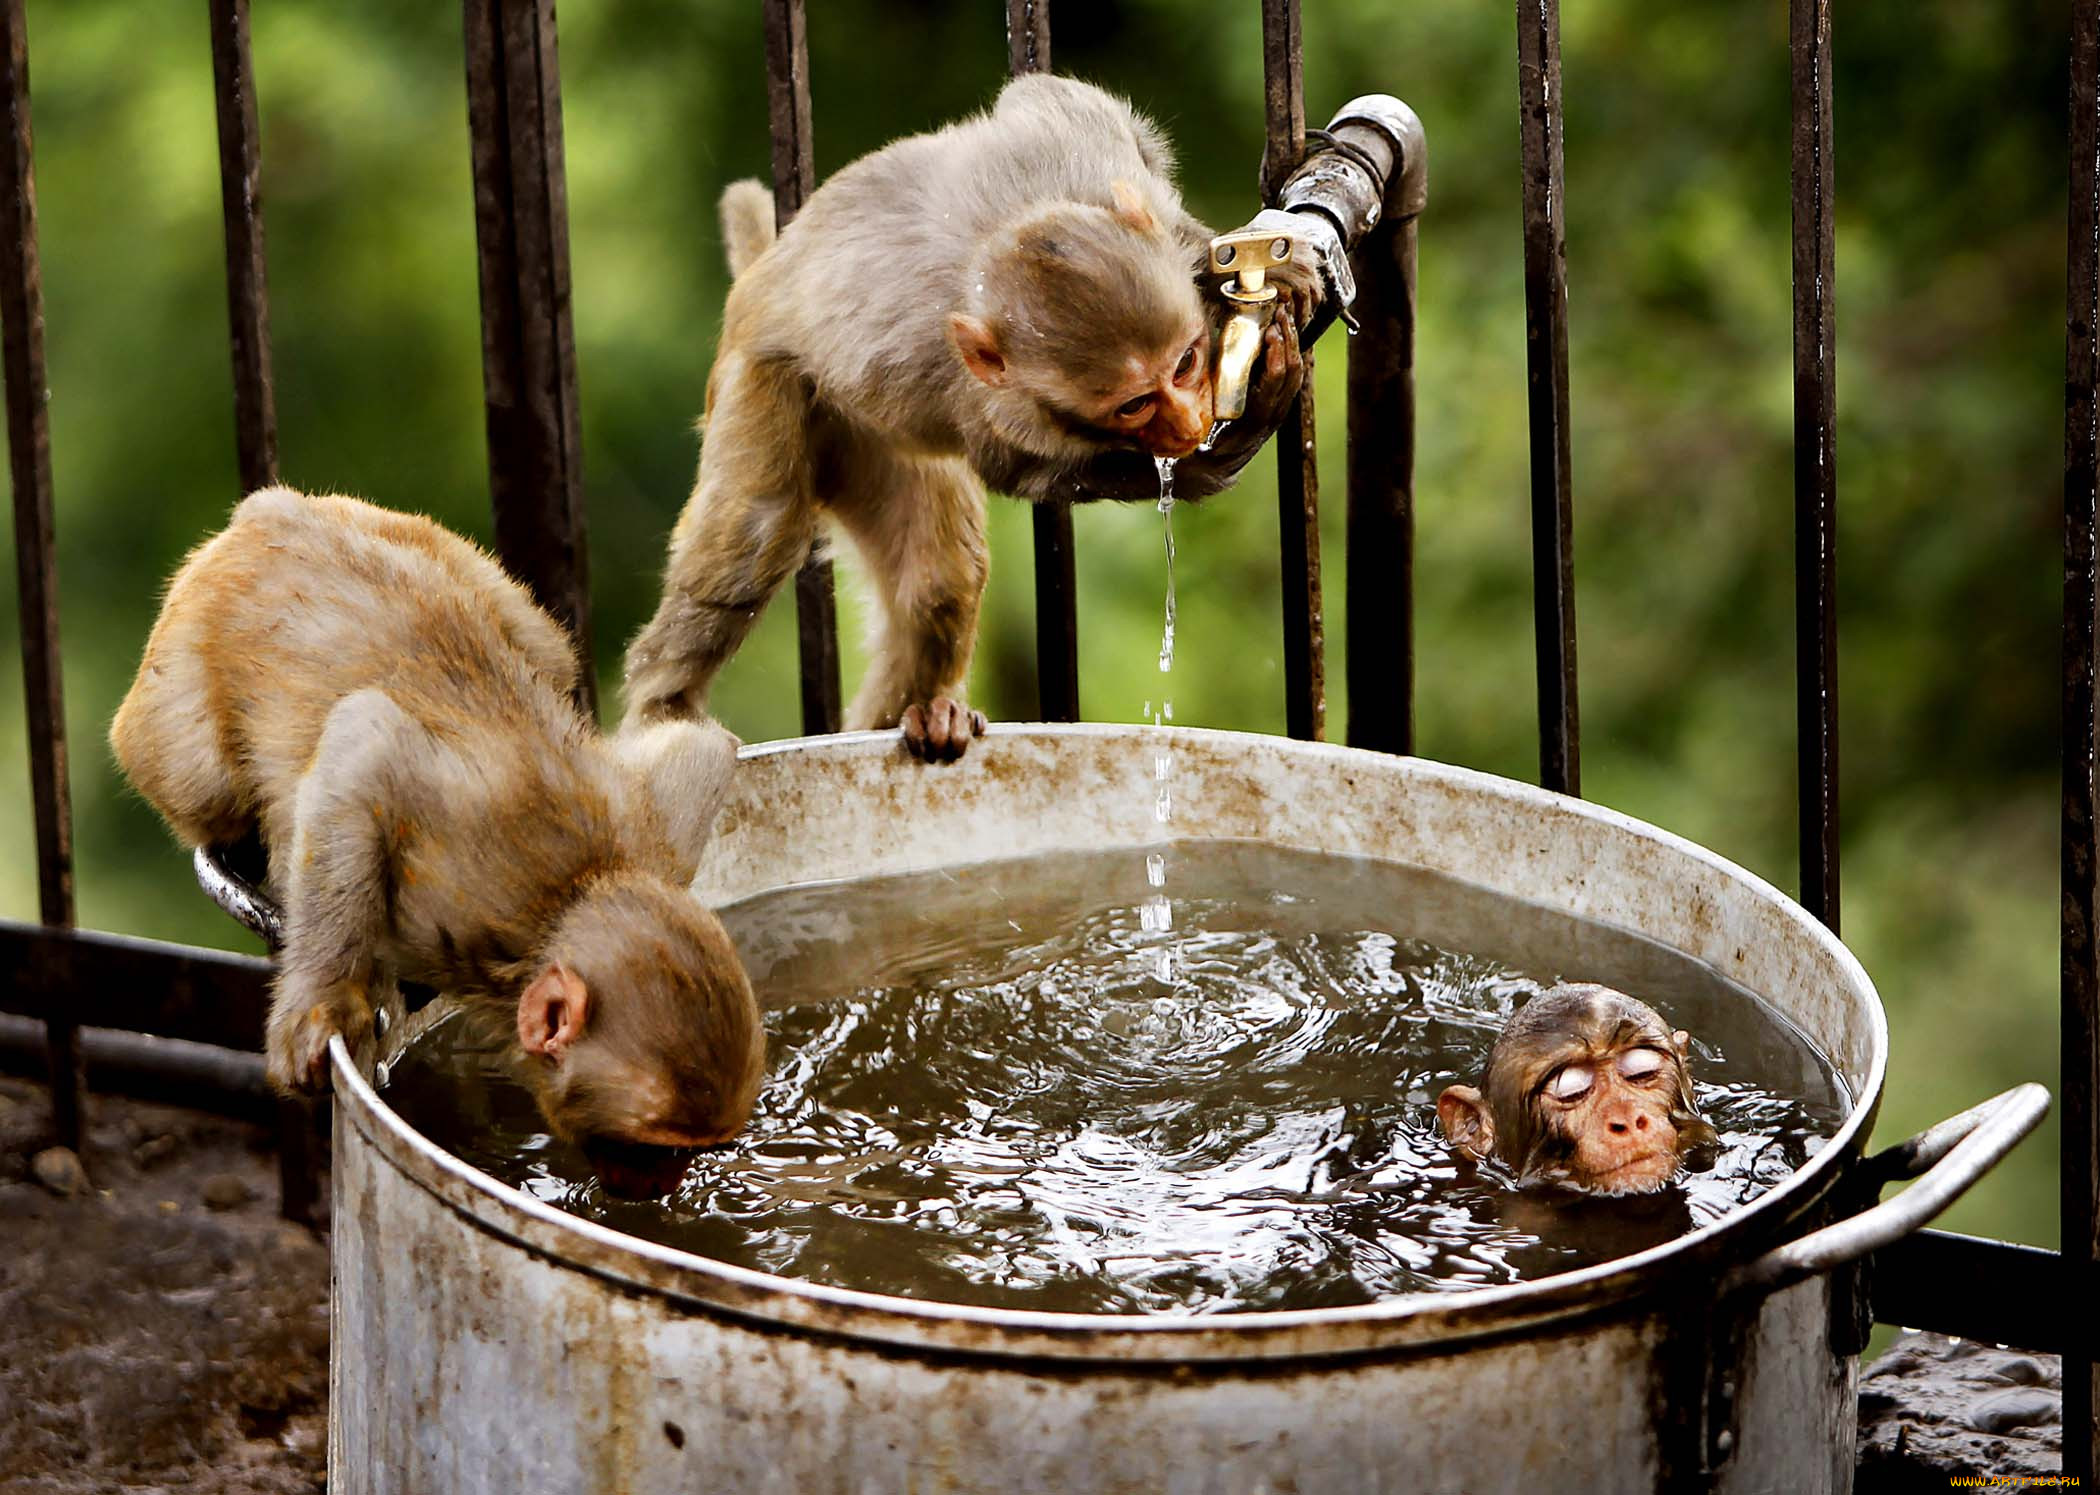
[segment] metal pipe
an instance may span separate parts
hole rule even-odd
[[[98,1089],[265,1122],[272,1120],[278,1103],[268,1084],[262,1056],[215,1046],[102,1027],[77,1029],[87,1074]],[[43,1025],[32,1019],[0,1013],[0,1070],[25,1075],[40,1072],[47,1058]]]
[[[553,0],[464,0],[465,54],[479,270],[487,438],[496,548],[505,565],[571,633],[580,662],[578,697],[587,712],[595,710],[575,354],[570,309],[570,277],[561,109]]]
[[[5,139],[0,145],[0,363],[4,368],[26,711],[37,854],[40,918],[47,928],[70,931],[74,923],[73,851],[63,699],[40,269],[38,254],[26,29],[22,0],[0,0],[0,113],[4,113]],[[47,1018],[54,1133],[63,1145],[78,1147],[83,1131],[81,1060],[72,1016],[54,1011]]]
[[[1792,235],[1796,546],[1796,624],[1801,902],[1834,930],[1839,928],[1838,833],[1838,702],[1836,619],[1836,542],[1833,127],[1830,0],[1791,0],[1792,106]]]
[[[1427,152],[1418,120],[1406,132],[1390,207],[1357,246],[1354,261],[1359,294],[1354,310],[1360,329],[1349,350],[1349,420],[1347,541],[1348,739],[1350,745],[1397,753],[1414,752],[1413,567],[1417,222],[1427,200]]]
[[[1305,348],[1305,378],[1300,396],[1278,426],[1276,445],[1286,719],[1288,736],[1305,740],[1323,740],[1327,725],[1317,463],[1312,350]],[[1260,186],[1264,203],[1280,204],[1285,184],[1306,158],[1306,134],[1302,61],[1302,29],[1299,0],[1262,0],[1266,134]]]
[[[776,230],[785,228],[815,189],[804,0],[765,0],[764,23]],[[802,732],[806,735],[838,732],[843,722],[834,573],[829,557],[815,545],[797,572],[795,585]]]
[[[2095,685],[2096,607],[2100,607],[2096,536],[2100,536],[2100,334],[2100,0],[2075,0],[2072,7],[2069,127],[2069,222],[2065,407],[2064,552],[2061,742],[2060,1022],[2063,1107],[2061,1115],[2061,1241],[2067,1271],[2065,1302],[2086,1301],[2100,1283],[2100,990],[2094,933],[2100,925],[2100,897],[2096,897],[2095,771],[2100,754]],[[2064,1472],[2091,1486],[2100,1478],[2100,1390],[2096,1386],[2094,1347],[2089,1334],[2063,1356]]]
[[[274,484],[279,479],[260,178],[261,172],[258,115],[251,56],[248,0],[210,0],[210,24],[219,149],[239,473],[244,493]]]
[[[1519,71],[1536,660],[1542,787],[1574,795],[1580,795],[1579,729],[1571,494],[1562,96],[1558,0],[1518,0]]]
[[[1076,721],[1080,717],[1077,644],[1075,550],[1070,504],[1045,499],[1032,505],[1038,715],[1044,721]],[[1009,77],[1052,70],[1050,0],[1006,0]]]

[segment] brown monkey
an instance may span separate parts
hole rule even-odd
[[[902,726],[910,750],[934,761],[960,757],[984,721],[961,700],[988,570],[983,513],[986,486],[1032,500],[1156,496],[1155,456],[1182,459],[1176,494],[1199,498],[1228,484],[1281,417],[1303,381],[1299,328],[1319,302],[1317,251],[1309,242],[1275,276],[1284,292],[1246,411],[1211,452],[1198,454],[1212,423],[1211,324],[1219,309],[1198,292],[1210,233],[1182,209],[1163,136],[1123,100],[1072,79],[1035,75],[1009,83],[990,112],[888,146],[831,177],[774,241],[771,199],[755,181],[734,184],[723,197],[724,230],[734,277],[708,393],[699,477],[673,534],[662,603],[626,655],[626,714],[630,724],[700,712],[713,675],[740,644],[773,592],[802,563],[827,516],[855,543],[869,570],[880,612],[870,672],[846,717],[849,727]]]
[[[572,704],[577,662],[562,629],[482,551],[430,521],[341,497],[310,497],[277,487],[246,498],[225,530],[192,553],[176,576],[110,738],[125,773],[189,846],[224,844],[259,831],[287,924],[266,1036],[269,1076],[285,1091],[322,1084],[328,1038],[369,1032],[372,989],[389,979],[421,982],[465,998],[516,1036],[513,1054],[558,1134],[678,1147],[726,1139],[747,1119],[761,1077],[763,1034],[746,975],[720,923],[686,893],[734,757],[736,741],[711,723],[666,723],[608,740]]]
[[[1688,1034],[1670,1028],[1649,1006],[1600,984],[1559,985],[1531,1000],[1511,1018],[1491,1049],[1480,1089],[1455,1084],[1437,1100],[1439,1125],[1453,1146],[1477,1157],[1499,1157],[1525,1185],[1544,1184],[1609,1195],[1660,1190],[1687,1164],[1699,1164],[1717,1144],[1717,1133],[1697,1112],[1690,1079]]]

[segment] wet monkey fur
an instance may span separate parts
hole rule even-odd
[[[687,893],[735,757],[736,741],[712,723],[669,722],[608,739],[572,703],[578,665],[567,635],[483,551],[430,521],[341,497],[310,497],[279,487],[246,498],[225,530],[193,551],[174,579],[110,738],[121,767],[187,846],[224,845],[258,831],[287,924],[265,1037],[270,1078],[286,1091],[323,1083],[328,1038],[369,1033],[374,990],[387,980],[418,981],[461,997],[499,1034],[553,1130],[565,1137],[685,1148],[723,1139],[743,1126],[761,1080],[763,1031],[745,972],[721,925]]]
[[[1106,474],[1152,479],[1152,457],[1183,458],[1176,491],[1197,498],[1226,486],[1289,407],[1304,377],[1298,330],[1319,303],[1317,253],[1309,248],[1272,274],[1283,293],[1243,419],[1199,456],[1213,417],[1211,339],[1220,308],[1198,288],[1211,234],[1182,208],[1162,134],[1121,99],[1072,79],[1035,74],[1007,85],[991,111],[876,151],[828,179],[775,240],[770,196],[754,181],[733,185],[723,197],[724,231],[734,277],[708,393],[697,482],[673,533],[661,605],[627,652],[625,710],[630,725],[701,713],[710,682],[831,520],[865,560],[878,610],[870,670],[846,717],[853,729],[902,725],[909,748],[923,759],[953,760],[984,727],[962,696],[988,570],[983,514],[987,487],[1027,499],[1083,500],[1145,491],[1098,481]]]
[[[1520,1185],[1546,1185],[1599,1194],[1643,1193],[1661,1189],[1684,1167],[1709,1164],[1718,1136],[1696,1109],[1689,1068],[1689,1036],[1671,1029],[1652,1008],[1615,990],[1595,984],[1570,984],[1535,996],[1509,1020],[1490,1052],[1480,1087],[1448,1087],[1437,1100],[1438,1123],[1453,1147],[1481,1158],[1496,1157],[1516,1173]]]

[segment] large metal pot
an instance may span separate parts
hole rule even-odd
[[[334,1316],[329,1487],[339,1495],[674,1491],[1316,1492],[1687,1488],[1799,1492],[1850,1488],[1860,1311],[1847,1263],[1928,1221],[2040,1120],[2047,1094],[2025,1085],[1875,1159],[1861,1157],[1883,1084],[1887,1029],[1873,986],[1846,948],[1765,882],[1698,847],[1607,810],[1491,776],[1416,760],[1260,736],[1173,729],[1176,836],[1245,838],[1401,862],[1654,937],[1758,991],[1811,1037],[1841,1072],[1857,1104],[1833,1140],[1777,1188],[1711,1226],[1634,1256],[1535,1282],[1314,1311],[1139,1318],[1017,1312],[889,1298],[739,1269],[618,1234],[536,1202],[440,1151],[397,1118],[367,1077],[412,1026],[396,1015],[371,1053],[335,1051]],[[715,905],[784,884],[914,870],[1055,849],[1138,845],[1158,834],[1147,810],[1155,728],[999,727],[957,767],[925,768],[904,760],[894,734],[862,734],[749,747],[695,891]],[[1857,1214],[1888,1179],[1923,1172],[1920,1183]]]

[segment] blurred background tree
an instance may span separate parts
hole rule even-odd
[[[2067,16],[2060,0],[1851,7],[1836,33],[1845,933],[1888,999],[1896,1050],[1882,1134],[1903,1133],[2022,1078],[2057,1084],[2055,847]],[[1564,14],[1577,562],[1587,791],[1795,887],[1786,10],[1779,3],[1609,0]],[[116,780],[103,739],[171,568],[236,498],[210,68],[203,5],[30,0],[63,620],[83,924],[239,948],[149,811]],[[354,492],[488,537],[473,231],[458,11],[426,0],[272,0],[255,8],[283,472],[298,486]],[[1306,0],[1306,93],[1316,122],[1357,92],[1399,93],[1428,125],[1433,183],[1420,249],[1419,719],[1424,754],[1522,778],[1535,776],[1513,19],[1506,4]],[[567,6],[561,38],[577,331],[599,664],[612,687],[621,645],[654,603],[665,535],[692,481],[697,415],[725,284],[713,204],[726,181],[768,168],[759,7],[727,0]],[[1176,136],[1193,209],[1221,226],[1252,212],[1262,127],[1257,5],[1093,0],[1057,7],[1058,66],[1125,91]],[[809,21],[818,171],[988,102],[1003,76],[1002,7],[993,0],[821,0]],[[1282,731],[1273,463],[1263,458],[1237,490],[1182,516],[1177,722]],[[1155,515],[1100,507],[1077,516],[1083,708],[1093,719],[1138,720],[1153,697],[1163,570]],[[1033,714],[1032,605],[1026,511],[1001,501],[973,697],[999,718]],[[715,705],[747,741],[796,731],[792,605],[783,600],[721,681]],[[1342,338],[1320,347],[1331,736],[1343,735]],[[2054,1126],[1954,1212],[1956,1227],[2055,1244]],[[35,917],[28,796],[0,794],[0,914]],[[0,691],[0,782],[27,784],[20,688]],[[9,567],[0,653],[17,668]],[[846,583],[849,688],[859,607]]]

